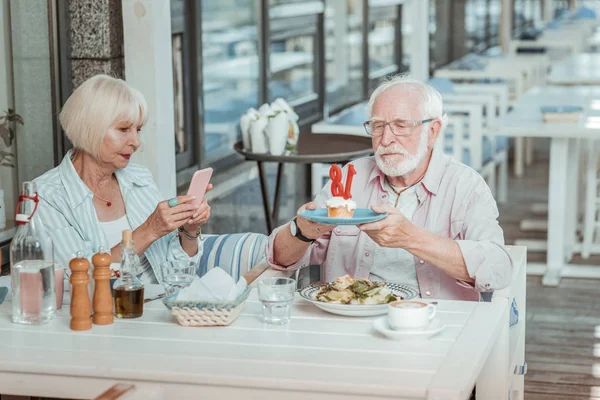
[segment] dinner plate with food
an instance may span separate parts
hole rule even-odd
[[[347,275],[337,278],[335,282],[330,282],[323,285],[310,285],[300,290],[300,296],[325,311],[335,314],[347,316],[372,316],[386,314],[388,305],[391,301],[412,299],[418,297],[418,290],[412,286],[400,284],[381,282],[373,282],[367,279],[355,279]]]

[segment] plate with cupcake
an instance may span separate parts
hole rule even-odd
[[[299,216],[310,221],[324,225],[338,226],[343,225],[359,225],[378,221],[387,217],[388,213],[377,213],[368,208],[357,208],[356,202],[352,200],[351,190],[353,177],[357,174],[352,164],[348,164],[345,186],[342,183],[342,171],[340,167],[335,164],[331,166],[329,175],[332,181],[331,186],[331,191],[332,197],[326,203],[326,208],[320,208],[313,210],[304,210],[298,213]]]
[[[357,208],[356,204],[353,200],[340,197],[333,197],[327,201],[326,208],[320,208],[313,210],[304,210],[299,212],[299,216],[313,222],[325,225],[337,226],[346,225],[359,225],[378,221],[387,217],[388,213],[377,213],[368,208]]]

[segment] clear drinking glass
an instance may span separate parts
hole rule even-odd
[[[160,272],[162,276],[162,283],[167,295],[169,295],[177,291],[190,285],[196,276],[197,270],[197,263],[189,260],[172,260],[161,263],[160,268]]]
[[[276,324],[280,325],[287,324],[291,317],[291,308],[294,296],[296,285],[295,280],[288,278],[267,278],[259,281],[258,286],[259,299],[262,303],[263,308],[262,317],[263,322],[270,324]]]

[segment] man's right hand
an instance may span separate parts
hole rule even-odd
[[[317,204],[313,202],[309,202],[298,209],[296,223],[299,228],[304,236],[311,239],[319,239],[323,235],[332,231],[336,226],[324,225],[313,222],[301,217],[299,213],[304,210],[314,210],[318,208]]]

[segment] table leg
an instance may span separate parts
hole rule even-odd
[[[533,163],[534,153],[534,139],[530,137],[527,137],[525,141],[525,164],[529,166]]]
[[[259,172],[259,180],[260,180],[264,211],[268,234],[270,235],[274,228],[272,218],[271,211],[269,203],[269,198],[266,175],[264,170],[263,161],[257,161],[257,165]]]
[[[279,162],[278,166],[275,191],[273,208],[272,213],[272,222],[274,225],[278,225],[279,211],[279,206],[281,194],[281,185],[283,177],[284,164]]]
[[[569,146],[569,158],[567,176],[567,211],[565,228],[566,242],[565,240],[566,261],[570,261],[573,255],[576,242],[576,234],[578,222],[578,205],[583,203],[583,199],[579,197],[579,183],[579,167],[581,155],[580,139],[571,139]]]
[[[312,164],[306,164],[305,167],[306,180],[305,181],[305,196],[310,202],[313,198],[312,187],[312,182],[313,176],[312,172],[313,168],[312,169]]]
[[[525,138],[521,137],[515,137],[515,145],[514,150],[515,148],[514,159],[514,174],[518,177],[522,177],[524,172],[524,144]]]
[[[477,380],[476,387],[476,398],[488,400],[507,400],[510,387],[510,380],[512,373],[509,369],[510,367],[510,359],[509,350],[510,346],[509,333],[509,318],[508,314],[510,305],[505,308],[502,319],[503,323],[497,340],[494,344]]]
[[[551,138],[549,182],[548,221],[548,238],[547,261],[547,270],[543,278],[542,283],[546,286],[557,286],[560,282],[561,270],[565,264],[565,228],[567,209],[567,199],[568,195],[567,190],[569,143],[569,139],[565,138]]]

